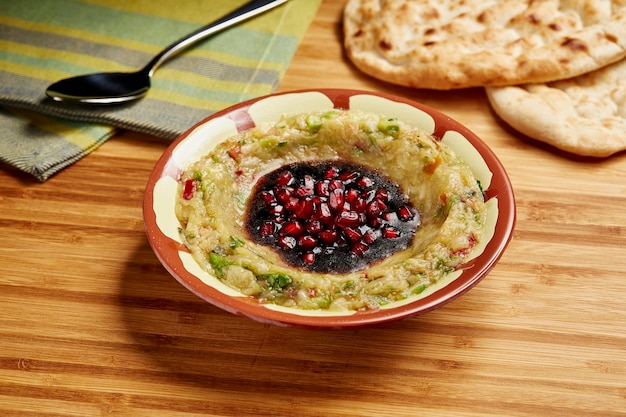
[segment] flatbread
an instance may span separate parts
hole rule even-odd
[[[444,90],[480,86],[498,86],[545,82],[574,77],[618,61],[626,56],[626,0],[562,0],[348,0],[344,10],[344,44],[347,55],[360,70],[379,79],[404,86]]]
[[[500,117],[515,129],[532,138],[542,141],[569,152],[586,156],[604,157],[626,149],[626,59],[599,70],[570,79],[549,83],[502,87],[491,87],[486,89],[491,106]]]

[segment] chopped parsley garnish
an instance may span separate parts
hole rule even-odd
[[[285,287],[289,285],[293,282],[292,278],[289,275],[281,273],[274,273],[270,274],[262,274],[256,277],[266,281],[269,288],[273,290],[280,290]]]

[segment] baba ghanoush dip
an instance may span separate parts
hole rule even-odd
[[[180,176],[176,209],[183,241],[200,266],[234,289],[261,302],[302,309],[368,310],[418,294],[459,267],[483,236],[486,212],[483,191],[467,164],[457,157],[450,148],[422,130],[394,118],[353,110],[331,110],[285,116],[275,124],[258,126],[225,140],[200,160],[188,167]]]

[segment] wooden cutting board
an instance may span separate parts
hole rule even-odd
[[[462,297],[433,312],[381,328],[321,332],[274,327],[237,317],[201,301],[178,284],[157,261],[144,234],[141,208],[143,192],[150,171],[167,144],[155,138],[128,132],[119,134],[89,156],[42,184],[4,165],[0,170],[0,416],[302,416],[591,417],[626,417],[626,214],[626,160],[623,154],[602,161],[570,156],[517,134],[495,118],[481,89],[445,92],[406,89],[379,82],[358,72],[344,57],[341,46],[341,14],[344,1],[325,0],[279,89],[283,91],[313,87],[335,87],[382,91],[414,99],[445,112],[477,133],[494,150],[508,171],[515,190],[518,211],[515,235],[500,262],[479,285]]]

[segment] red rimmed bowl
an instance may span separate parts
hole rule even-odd
[[[335,89],[322,89],[279,93],[243,102],[212,115],[189,130],[169,146],[157,163],[150,177],[145,191],[143,211],[147,237],[157,257],[172,276],[197,296],[226,311],[264,323],[312,328],[349,328],[380,324],[410,317],[428,312],[462,295],[483,279],[500,258],[512,236],[515,220],[515,204],[513,191],[505,170],[495,155],[482,140],[466,128],[446,115],[426,106],[403,98],[380,93]],[[485,237],[459,269],[417,295],[384,306],[376,310],[360,312],[333,312],[318,310],[310,311],[261,303],[230,288],[214,276],[201,269],[186,249],[179,235],[180,226],[174,210],[176,200],[177,180],[181,172],[227,138],[261,123],[277,121],[284,114],[326,110],[334,108],[362,110],[399,118],[431,133],[449,146],[468,164],[483,187],[488,207]]]

